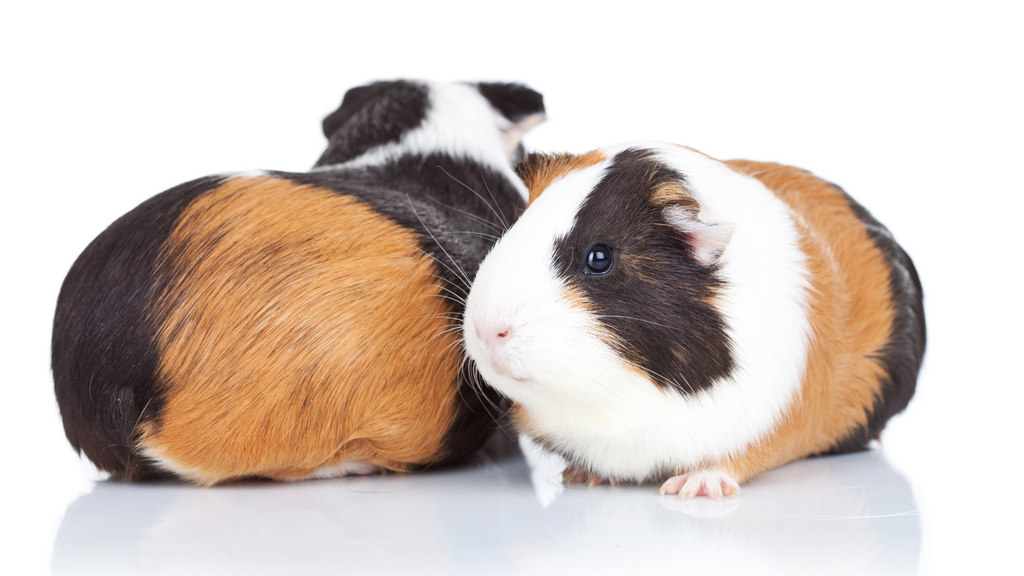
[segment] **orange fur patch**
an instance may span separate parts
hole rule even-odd
[[[651,200],[654,205],[659,206],[671,206],[678,205],[696,214],[699,210],[699,206],[692,196],[684,187],[677,183],[669,183],[658,186],[651,195]]]
[[[390,221],[353,198],[323,189],[268,177],[232,179],[194,201],[181,216],[166,243],[156,270],[171,270],[171,281],[156,299],[155,317],[162,320],[157,336],[159,380],[166,384],[166,401],[159,420],[143,426],[142,448],[172,462],[178,472],[203,485],[249,475],[298,480],[321,468],[354,458],[397,471],[436,460],[453,417],[461,349],[431,259],[419,251],[417,234]]]
[[[739,482],[790,461],[827,450],[856,427],[867,423],[867,413],[881,395],[881,378],[886,374],[877,357],[890,336],[896,312],[892,305],[889,278],[890,271],[883,254],[874,244],[842,193],[830,184],[803,170],[778,164],[735,160],[726,162],[732,169],[760,180],[793,210],[811,275],[810,320],[813,332],[808,355],[807,370],[800,394],[774,432],[725,464],[728,470]]]
[[[606,160],[605,155],[598,151],[592,151],[581,155],[576,155],[564,153],[546,154],[533,154],[518,169],[521,178],[529,190],[529,197],[528,206],[538,197],[555,181],[572,172],[597,164]]]

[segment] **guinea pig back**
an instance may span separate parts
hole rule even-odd
[[[570,476],[639,481],[667,479],[662,491],[689,496],[735,494],[741,481],[790,461],[811,455],[862,450],[911,399],[926,343],[921,286],[911,260],[882,225],[839,188],[804,171],[784,165],[743,161],[719,162],[691,149],[660,143],[638,143],[600,149],[584,155],[530,155],[519,170],[530,190],[531,206],[485,259],[469,297],[464,328],[467,349],[487,382],[515,401],[514,415],[521,429],[571,462]]]
[[[412,470],[458,460],[476,449],[493,429],[497,394],[476,388],[463,361],[458,329],[468,285],[504,223],[522,210],[525,189],[511,169],[522,133],[543,118],[542,96],[522,86],[502,84],[442,84],[396,81],[350,89],[338,111],[323,122],[330,144],[313,171],[305,173],[259,172],[201,178],[157,195],[116,221],[83,252],[68,274],[59,297],[53,332],[53,368],[56,394],[69,441],[115,479],[132,480],[172,474],[203,485],[254,476],[288,480],[369,472],[376,469]]]

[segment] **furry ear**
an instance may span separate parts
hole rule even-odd
[[[708,266],[715,264],[720,260],[722,254],[731,240],[734,230],[732,225],[724,223],[710,223],[704,219],[712,220],[711,215],[692,202],[673,205],[663,209],[663,216],[666,221],[686,236],[688,244],[692,247],[694,258],[703,265]]]
[[[345,94],[339,108],[324,119],[322,125],[324,134],[328,139],[370,100],[397,82],[389,81],[379,81],[370,84],[349,89]]]
[[[492,106],[513,123],[517,123],[527,117],[537,115],[543,116],[545,112],[543,97],[540,93],[520,84],[510,83],[477,83],[475,85],[482,95],[490,102]]]
[[[476,83],[476,87],[483,96],[490,102],[491,106],[504,116],[511,124],[503,130],[506,153],[511,158],[515,157],[517,149],[524,135],[545,120],[545,110],[542,94],[523,85],[512,83]]]

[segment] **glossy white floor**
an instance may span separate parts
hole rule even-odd
[[[921,548],[921,521],[910,483],[876,451],[798,463],[773,472],[746,487],[739,497],[719,502],[706,498],[683,501],[673,496],[658,497],[657,486],[562,487],[562,461],[526,444],[525,457],[515,442],[501,436],[469,467],[414,476],[371,476],[284,485],[270,482],[244,483],[207,490],[171,484],[129,486],[101,483],[69,504],[55,539],[53,574],[267,574],[300,573],[462,574],[633,573],[638,569],[684,568],[715,573],[793,574],[798,573],[863,574],[914,574]]]
[[[0,159],[4,168],[0,237],[3,264],[0,413],[0,574],[555,573],[685,572],[763,574],[1019,574],[1023,508],[1019,487],[1024,383],[1018,368],[1022,337],[1020,214],[1024,213],[1024,185],[1019,175],[1024,141],[1021,16],[1010,3],[971,2],[969,9],[932,3],[862,2],[842,10],[823,3],[628,3],[560,9],[547,3],[364,5],[289,3],[288,8],[182,1],[172,11],[135,4],[4,5],[0,10]],[[876,451],[790,464],[746,484],[738,498],[720,503],[658,497],[657,486],[562,488],[557,461],[499,436],[471,466],[419,475],[353,478],[292,484],[249,483],[202,489],[177,484],[123,485],[105,482],[73,453],[63,436],[48,369],[50,324],[60,282],[81,250],[114,219],[159,191],[200,175],[253,168],[305,170],[323,149],[318,122],[337,105],[346,89],[370,80],[395,77],[520,80],[545,93],[550,120],[526,137],[529,148],[576,151],[620,141],[654,138],[688,144],[716,157],[773,160],[799,165],[841,185],[886,224],[915,260],[925,287],[930,344],[916,395],[907,411],[890,422]]]

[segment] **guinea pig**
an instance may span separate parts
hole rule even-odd
[[[517,83],[447,84],[389,80],[351,89],[322,126],[330,145],[309,173],[257,172],[203,177],[155,195],[113,223],[86,248],[68,273],[58,298],[52,340],[52,366],[56,395],[66,435],[73,447],[116,480],[132,480],[175,476],[204,486],[247,476],[291,481],[384,470],[407,471],[459,460],[480,446],[493,428],[498,395],[475,384],[459,344],[464,300],[480,262],[504,228],[524,208],[527,190],[511,166],[522,157],[521,136],[544,118],[542,95]]]
[[[530,206],[483,261],[467,301],[463,331],[467,351],[487,383],[514,401],[513,417],[520,430],[570,462],[565,474],[568,481],[663,482],[661,490],[681,497],[737,495],[740,483],[764,471],[807,456],[863,450],[912,397],[926,342],[921,285],[912,262],[886,229],[843,190],[802,170],[785,165],[738,160],[721,162],[686,147],[657,143],[632,143],[579,154],[530,154],[517,170],[530,190]]]

